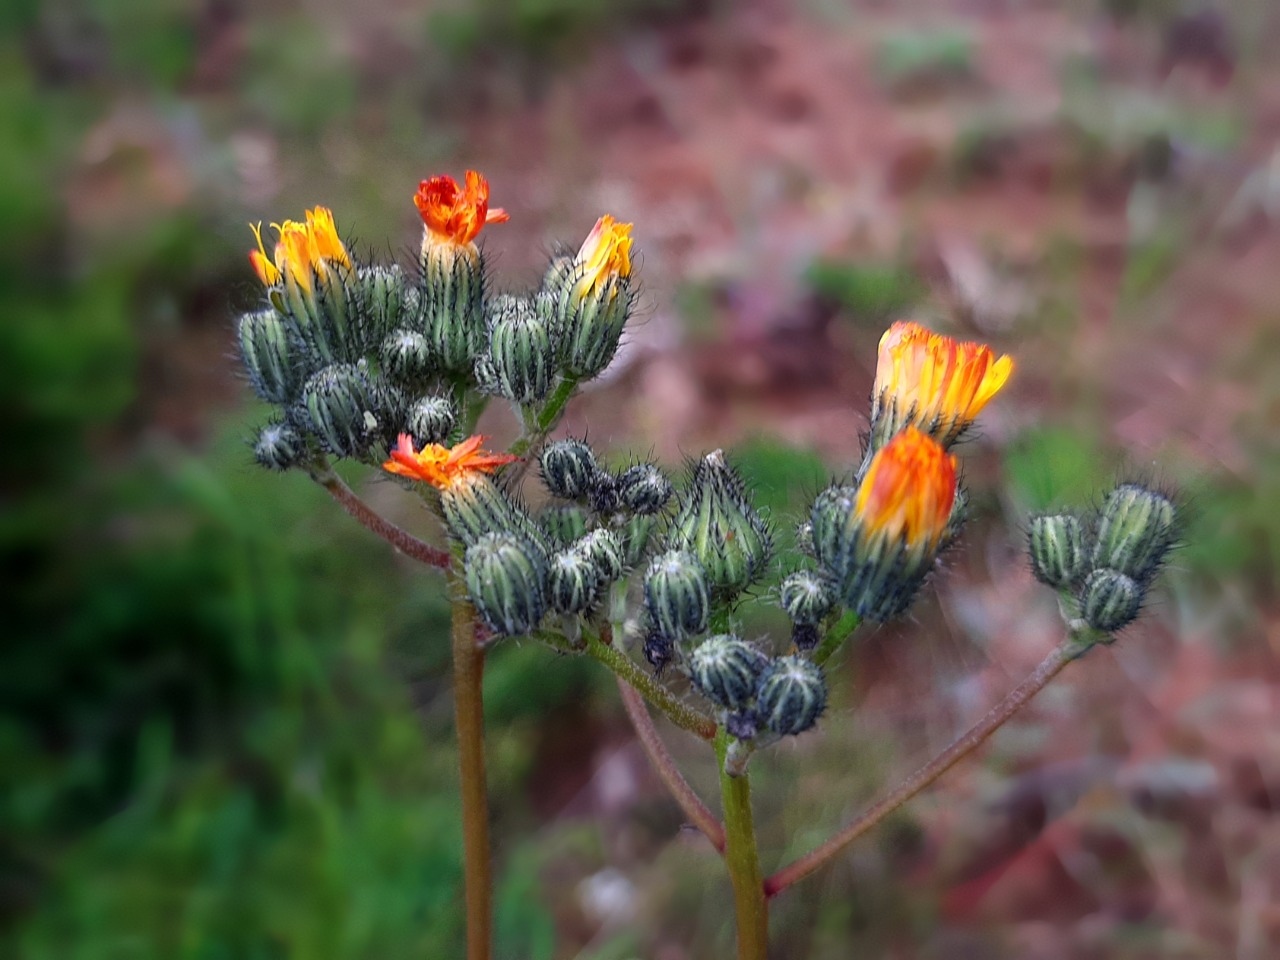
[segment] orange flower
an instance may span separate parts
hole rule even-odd
[[[967,427],[1008,380],[1013,370],[1013,359],[1007,355],[997,358],[988,346],[972,342],[963,342],[935,333],[913,322],[897,322],[881,337],[873,399],[873,437],[878,447],[906,423],[913,423],[947,446]]]
[[[274,258],[268,258],[262,238],[260,224],[251,224],[259,248],[249,253],[250,261],[263,284],[269,287],[278,286],[287,275],[310,290],[314,274],[327,270],[330,263],[337,263],[349,269],[351,265],[350,257],[338,236],[332,212],[324,207],[319,206],[305,212],[305,223],[287,220],[282,224],[272,224],[278,236],[274,249]]]
[[[865,535],[871,539],[884,538],[901,542],[912,551],[929,552],[936,548],[946,529],[956,495],[956,461],[940,444],[912,426],[907,426],[875,454],[858,488],[854,508]]]
[[[576,261],[582,272],[574,291],[581,297],[588,297],[613,276],[628,277],[631,272],[630,250],[633,242],[630,236],[633,224],[617,222],[611,215],[603,215],[598,220],[577,254]]]
[[[421,182],[414,199],[426,228],[424,243],[446,243],[456,245],[466,245],[472,243],[486,224],[509,221],[509,215],[501,208],[489,209],[489,183],[479,172],[468,170],[465,175],[465,189],[460,188],[457,182],[448,175],[435,176]]]
[[[520,459],[514,456],[494,453],[480,449],[487,437],[475,435],[449,449],[439,444],[426,444],[420,451],[414,452],[412,436],[400,433],[396,447],[382,467],[389,472],[427,482],[440,489],[448,489],[477,473],[488,474],[497,468]]]

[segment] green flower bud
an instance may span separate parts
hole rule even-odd
[[[680,640],[705,632],[709,613],[709,599],[705,569],[693,555],[683,551],[673,550],[657,556],[650,564],[645,576],[644,589],[645,602],[653,625],[659,634],[673,640]]]
[[[384,374],[392,381],[407,386],[419,385],[433,374],[431,348],[424,334],[401,328],[390,333],[382,342],[379,354]]]
[[[254,445],[255,460],[263,467],[282,471],[298,465],[304,461],[307,452],[304,439],[290,426],[282,422],[267,423],[260,431]]]
[[[343,263],[330,262],[326,269],[313,272],[313,291],[294,295],[296,284],[286,281],[286,298],[287,310],[308,350],[323,363],[356,362],[363,356],[365,345],[359,317],[360,295],[355,273]]]
[[[783,656],[772,661],[761,674],[756,693],[756,718],[771,732],[778,735],[798,735],[814,726],[825,708],[827,695],[826,681],[821,668],[810,660],[796,656]]]
[[[1078,517],[1067,514],[1044,514],[1032,517],[1028,532],[1028,546],[1033,572],[1037,580],[1051,587],[1062,589],[1079,581],[1086,571],[1088,556],[1083,525]]]
[[[455,416],[452,402],[445,396],[437,395],[420,397],[409,406],[406,418],[407,431],[414,437],[416,447],[420,448],[428,443],[445,444],[455,425]]]
[[[700,693],[725,710],[738,711],[748,706],[755,697],[758,679],[769,662],[768,658],[757,648],[732,635],[715,635],[700,643],[690,656],[689,667],[691,680]]]
[[[634,300],[631,284],[630,224],[621,224],[607,216],[600,219],[576,256],[567,262],[555,261],[545,279],[542,294],[536,299],[536,307],[546,320],[550,329],[558,331],[566,370],[571,376],[589,380],[604,371],[616,353],[623,330],[630,315]]]
[[[1080,593],[1082,613],[1087,623],[1095,629],[1109,633],[1118,631],[1138,617],[1144,597],[1144,588],[1139,582],[1123,573],[1110,569],[1100,568],[1092,571],[1086,579]]]
[[[416,312],[418,294],[408,283],[399,265],[362,267],[358,269],[363,319],[366,329],[362,339],[369,344],[376,344]]]
[[[352,364],[334,364],[320,370],[308,379],[302,391],[300,418],[319,440],[327,451],[341,457],[357,457],[366,454],[379,425],[374,410],[376,406],[373,387],[359,367]]]
[[[624,553],[622,544],[616,534],[609,530],[603,528],[590,531],[573,544],[573,549],[587,557],[604,582],[613,582],[620,578],[624,569]]]
[[[596,483],[601,470],[590,447],[580,440],[565,439],[548,444],[543,451],[540,460],[542,477],[547,490],[555,497],[567,500],[577,500],[587,497]]]
[[[790,575],[782,582],[780,592],[781,605],[794,624],[817,625],[835,608],[836,598],[831,582],[819,573],[807,570],[802,570]]]
[[[241,356],[252,387],[260,398],[270,403],[283,404],[291,402],[296,397],[300,382],[299,372],[284,321],[275,310],[266,310],[241,316],[238,326],[238,338]]]
[[[473,473],[440,490],[440,503],[445,522],[452,534],[465,544],[471,545],[488,533],[503,532],[520,536],[532,550],[545,558],[550,554],[550,543],[545,533],[529,516],[522,506],[516,503],[501,487],[485,474]]]
[[[671,482],[654,464],[642,463],[628,468],[619,475],[616,485],[618,500],[623,508],[629,512],[644,515],[655,514],[661,511],[673,495],[674,489]]]
[[[1117,486],[1107,497],[1100,512],[1093,556],[1093,566],[1117,570],[1144,584],[1149,582],[1160,568],[1174,540],[1176,519],[1175,505],[1168,496],[1134,483]]]
[[[658,525],[657,517],[650,515],[635,515],[628,519],[620,531],[624,552],[624,565],[626,569],[634,569],[640,566],[646,557],[654,539],[653,535]]]
[[[502,308],[492,317],[489,329],[488,360],[494,383],[500,395],[524,406],[539,401],[547,396],[553,381],[556,359],[551,332],[546,321],[537,315],[527,301],[507,297]]]
[[[546,610],[546,571],[542,559],[521,536],[507,532],[495,532],[479,537],[466,551],[464,563],[466,584],[470,599],[490,629],[502,635],[524,634],[535,628]]]
[[[572,615],[586,612],[598,599],[602,582],[598,571],[586,553],[571,549],[558,553],[551,558],[548,571],[548,592],[551,608],[560,613]]]
[[[834,485],[818,493],[811,508],[808,526],[808,540],[815,557],[825,569],[840,569],[848,563],[849,544],[846,529],[853,511],[857,492],[856,488],[844,485]]]
[[[483,347],[485,327],[483,293],[485,284],[483,258],[474,244],[440,244],[424,245],[422,253],[424,286],[423,297],[424,321],[427,338],[438,363],[448,372],[461,373],[472,370],[473,360]]]
[[[688,551],[698,559],[706,570],[709,586],[716,599],[731,600],[756,581],[763,573],[772,553],[772,539],[769,527],[750,502],[743,479],[726,461],[722,451],[717,450],[694,464],[689,490],[682,500],[667,537],[667,547]]]
[[[587,534],[587,516],[585,511],[573,504],[553,504],[544,508],[538,515],[538,521],[554,542],[561,546],[567,546]]]

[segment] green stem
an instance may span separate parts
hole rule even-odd
[[[706,740],[712,740],[716,734],[716,726],[713,720],[677,699],[651,676],[638,664],[615,646],[605,642],[589,630],[584,630],[586,645],[585,652],[603,664],[642,694],[647,701],[660,710],[676,725]]]
[[[812,662],[822,666],[857,628],[861,624],[861,619],[855,612],[847,611],[826,633],[812,657]]]
[[[767,960],[768,922],[768,908],[755,835],[751,802],[749,776],[745,773],[733,777],[724,771],[730,736],[723,730],[719,730],[714,741],[721,786],[726,841],[725,858],[733,888],[737,931],[737,960]]]
[[[464,877],[467,941],[467,960],[491,960],[492,885],[489,821],[484,754],[482,688],[484,651],[476,642],[476,612],[468,600],[459,574],[452,568],[449,573],[452,608],[452,649],[456,730],[458,739],[464,858]]]
[[[957,763],[977,749],[1069,663],[1083,654],[1098,639],[1080,634],[1073,630],[1072,634],[1046,657],[1033,672],[965,733],[826,842],[764,880],[764,893],[770,898],[814,872],[884,820],[887,816],[935,782]]]
[[[515,479],[519,481],[528,468],[528,464],[538,453],[547,436],[557,425],[566,405],[576,391],[579,381],[574,377],[566,377],[560,383],[533,419],[531,424],[526,424],[527,433],[512,445],[509,453],[526,459],[516,466]]]

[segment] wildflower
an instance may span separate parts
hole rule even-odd
[[[272,224],[278,235],[273,258],[268,257],[262,237],[260,223],[251,226],[259,247],[249,253],[250,261],[264,286],[275,287],[291,275],[295,281],[311,287],[313,275],[326,273],[333,263],[351,269],[351,261],[345,247],[338,236],[332,212],[328,208],[318,206],[305,212],[305,222],[287,220],[280,224]]]
[[[415,453],[412,435],[402,433],[383,468],[389,472],[426,482],[439,489],[446,490],[457,485],[475,473],[488,474],[498,468],[519,459],[508,454],[497,454],[481,449],[486,437],[475,435],[450,448],[434,443],[428,443]]]
[[[948,447],[971,423],[1007,381],[1013,370],[1013,359],[1007,355],[996,358],[991,348],[979,343],[955,341],[912,322],[897,322],[881,337],[873,397],[872,424],[872,450],[880,448],[905,425],[912,424]]]
[[[450,175],[438,175],[421,181],[414,200],[425,226],[423,245],[424,250],[430,245],[442,245],[464,246],[472,244],[486,224],[506,222],[510,216],[501,208],[489,209],[489,185],[487,180],[476,171],[468,170],[465,175],[465,188],[461,188]]]
[[[610,215],[603,215],[598,220],[579,250],[575,261],[578,268],[575,286],[575,293],[579,299],[591,296],[613,277],[628,278],[631,273],[630,251],[633,242],[630,236],[633,224],[619,222]],[[616,296],[616,288],[610,291],[610,296]]]

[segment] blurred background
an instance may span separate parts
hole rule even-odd
[[[513,219],[484,238],[501,289],[533,285],[556,242],[577,245],[601,211],[635,222],[645,294],[633,337],[609,375],[578,401],[565,425],[621,458],[637,449],[678,468],[683,456],[729,445],[787,538],[807,496],[856,462],[881,330],[904,315],[1016,355],[1019,370],[962,453],[976,518],[908,623],[861,632],[832,672],[833,704],[821,729],[757,758],[757,813],[766,870],[803,851],[947,742],[1035,664],[1061,634],[1053,596],[1029,580],[1021,524],[1038,507],[1095,501],[1117,476],[1173,484],[1190,506],[1186,540],[1145,619],[1068,671],[982,753],[844,857],[774,903],[776,955],[788,958],[1265,958],[1280,955],[1280,509],[1280,9],[1268,0],[745,0],[364,0],[8,0],[0,14],[0,542],[5,592],[0,648],[0,955],[28,960],[455,957],[461,949],[459,830],[441,584],[360,529],[304,477],[257,470],[244,442],[263,417],[235,369],[233,318],[257,300],[247,221],[281,220],[323,202],[366,255],[410,262],[420,229],[410,197],[422,176],[479,168]],[[725,874],[648,773],[603,670],[511,642],[492,655],[486,682],[498,869],[498,956],[523,960],[692,960],[729,955],[732,923]],[[425,535],[431,528],[400,489],[359,472],[349,477],[378,508]],[[673,748],[710,795],[715,773],[703,746],[671,730]],[[512,429],[499,410],[484,427],[504,438]],[[784,627],[765,613],[747,632]]]

